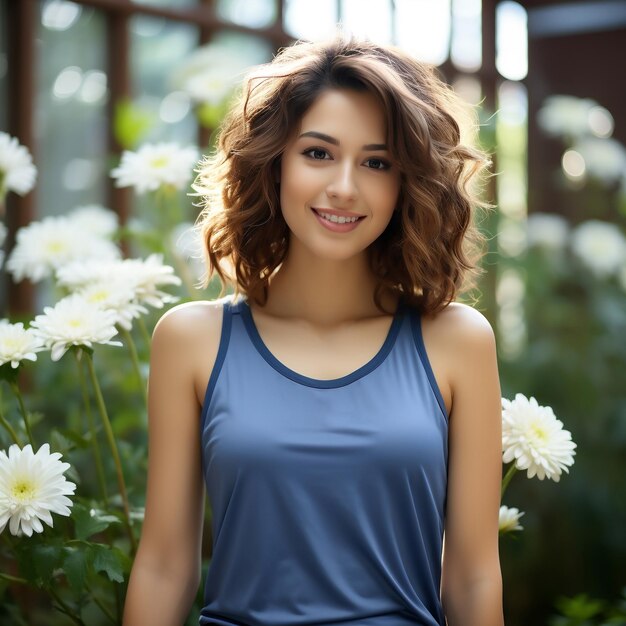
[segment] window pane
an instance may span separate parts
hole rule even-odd
[[[37,46],[38,85],[35,112],[35,139],[37,146],[38,181],[37,186],[37,214],[41,216],[65,213],[76,206],[93,203],[102,203],[105,196],[105,184],[108,176],[106,107],[108,96],[105,69],[105,26],[103,13],[74,3],[56,0],[49,0],[40,4],[40,18]]]
[[[392,17],[390,0],[344,0],[342,6],[342,21],[346,30],[357,35],[366,37],[378,43],[392,43]]]
[[[396,28],[398,45],[417,58],[421,60],[439,65],[447,59],[448,55],[450,36],[450,0],[396,0]]]
[[[8,125],[7,112],[7,96],[8,98],[7,73],[8,66],[7,59],[7,38],[6,25],[7,21],[6,10],[6,3],[0,3],[0,95],[0,123],[0,129],[6,130]]]
[[[130,0],[137,4],[151,5],[170,9],[183,8],[196,5],[198,4],[198,0]]]
[[[217,10],[218,16],[224,20],[250,27],[251,28],[261,28],[269,26],[276,20],[276,4],[275,0],[218,0],[217,5]]]
[[[295,38],[314,40],[330,35],[334,32],[337,18],[337,0],[317,0],[314,4],[308,0],[285,0],[285,29],[287,33]]]
[[[147,141],[175,141],[179,143],[195,143],[197,126],[191,111],[191,103],[187,95],[172,86],[173,76],[176,67],[196,48],[198,41],[198,29],[191,25],[172,22],[164,19],[138,15],[130,20],[131,36],[132,88],[135,104],[153,118],[154,122],[149,132],[143,139]]]

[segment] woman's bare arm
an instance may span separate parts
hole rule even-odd
[[[217,354],[221,324],[221,308],[207,303],[192,303],[174,308],[162,317],[154,331],[150,365],[149,388],[149,420],[148,471],[145,518],[138,550],[131,573],[124,609],[123,626],[180,626],[188,615],[200,582],[201,549],[204,497],[199,430],[199,380],[206,382]]]
[[[448,312],[450,332],[448,342],[455,355],[450,358],[453,399],[449,430],[449,472],[442,582],[442,601],[449,626],[503,626],[502,583],[498,547],[498,517],[502,466],[501,455],[501,393],[497,366],[495,338],[492,328],[482,314],[464,305],[457,304]]]

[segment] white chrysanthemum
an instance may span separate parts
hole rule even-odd
[[[592,177],[609,184],[619,181],[626,176],[626,150],[622,144],[614,139],[608,138],[586,137],[574,143],[572,149],[580,154],[584,160],[586,172]]]
[[[128,259],[109,262],[71,263],[57,270],[57,278],[60,284],[68,287],[73,290],[77,290],[91,283],[100,283],[114,277],[132,286],[135,292],[137,301],[141,304],[147,304],[156,308],[162,308],[164,304],[176,302],[177,298],[160,290],[159,287],[167,285],[180,285],[182,281],[178,276],[174,275],[174,269],[170,266],[163,264],[161,255],[153,254],[146,259]]]
[[[510,508],[504,505],[499,508],[499,531],[501,534],[513,531],[523,530],[523,526],[519,522],[520,518],[524,515],[524,512],[520,512],[518,508],[512,507]]]
[[[529,246],[536,246],[549,249],[557,250],[563,248],[567,241],[570,229],[567,221],[560,215],[538,212],[532,214],[528,217],[527,224],[527,240]]]
[[[217,104],[224,98],[241,79],[250,66],[257,64],[261,60],[258,49],[233,46],[219,42],[213,42],[196,49],[193,53],[185,57],[184,61],[178,65],[169,77],[169,81],[172,88],[185,91],[196,101]],[[268,47],[267,58],[271,58],[271,51]]]
[[[138,194],[154,191],[163,186],[169,186],[180,190],[187,185],[193,176],[193,170],[199,157],[196,147],[181,147],[175,143],[159,143],[157,144],[144,144],[137,152],[125,151],[122,155],[121,164],[112,170],[111,176],[116,179],[116,187],[123,187],[133,186]]]
[[[626,239],[619,228],[613,224],[598,220],[589,220],[577,226],[572,233],[571,242],[571,248],[578,258],[597,276],[604,277],[618,272],[626,261]]]
[[[100,205],[84,205],[76,208],[67,215],[73,222],[86,232],[97,237],[110,238],[117,230],[119,223],[119,219],[116,213]]]
[[[527,470],[528,479],[537,476],[541,481],[546,477],[558,483],[562,470],[568,471],[568,467],[573,464],[576,445],[571,439],[571,433],[563,428],[563,423],[556,418],[551,407],[539,405],[533,396],[529,399],[519,392],[512,401],[502,398],[502,419],[503,463],[514,461],[517,470]]]
[[[183,88],[195,102],[218,105],[231,93],[237,83],[236,71],[230,71],[223,67],[214,66],[202,72],[188,78],[184,84]]]
[[[69,463],[60,462],[61,453],[50,453],[49,443],[44,443],[35,454],[30,444],[21,449],[16,443],[9,447],[8,454],[0,450],[0,533],[8,525],[11,534],[32,536],[33,532],[39,533],[43,531],[42,521],[53,527],[52,513],[69,517],[72,501],[66,496],[74,494],[76,485],[66,479],[63,473],[70,467]]]
[[[37,358],[36,353],[44,349],[43,342],[36,334],[33,329],[27,328],[25,330],[23,323],[10,324],[7,320],[2,320],[0,327],[0,366],[10,362],[12,368],[17,368],[22,360],[36,361]]]
[[[584,99],[572,96],[560,95],[547,97],[537,115],[537,120],[540,127],[547,133],[554,136],[578,137],[590,133],[590,113],[599,104],[591,99]]]
[[[17,282],[27,277],[33,282],[37,282],[48,276],[56,269],[74,260],[84,261],[95,258],[104,259],[112,259],[119,258],[120,252],[113,242],[103,238],[90,235],[77,223],[65,216],[52,216],[30,224],[17,232],[16,244],[7,261],[7,268]]]
[[[89,301],[77,294],[73,294],[61,300],[53,307],[44,307],[44,314],[36,316],[31,325],[43,340],[46,348],[51,350],[51,357],[53,361],[58,361],[71,346],[85,346],[93,349],[93,344],[105,344],[119,346],[123,345],[118,341],[110,341],[118,332],[115,326],[117,319],[115,311],[101,308],[98,304]]]
[[[88,302],[95,304],[101,308],[111,310],[116,313],[116,324],[127,330],[132,330],[132,320],[140,317],[140,315],[148,313],[147,309],[136,301],[136,295],[134,287],[130,282],[113,276],[111,280],[94,283],[81,288],[76,292]]]
[[[0,131],[0,198],[2,198],[6,191],[12,191],[20,195],[24,195],[32,189],[35,183],[37,171],[32,162],[32,158],[27,148],[19,144],[16,138],[12,137],[6,133]]]

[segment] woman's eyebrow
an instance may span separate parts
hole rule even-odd
[[[298,138],[307,137],[313,137],[334,145],[339,145],[340,142],[335,138],[320,132],[314,131],[309,131],[301,134]],[[363,146],[363,150],[388,150],[388,146],[385,144],[368,144]]]

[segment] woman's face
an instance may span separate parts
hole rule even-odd
[[[365,252],[368,247],[386,228],[392,216],[400,192],[400,173],[391,163],[391,155],[386,146],[386,132],[384,112],[379,102],[372,94],[345,89],[332,89],[322,93],[304,115],[299,128],[290,139],[282,155],[280,174],[280,198],[282,214],[291,231],[290,246],[305,246],[314,256],[334,260],[344,260]]]

